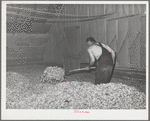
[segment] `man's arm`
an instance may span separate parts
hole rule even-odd
[[[94,55],[93,54],[91,49],[89,48],[88,47],[88,52],[90,59],[90,63],[89,61],[90,66],[94,65],[95,59]]]
[[[103,47],[105,47],[111,54],[113,59],[113,63],[115,63],[114,60],[115,62],[115,57],[116,55],[114,50],[109,47],[109,46],[102,43]]]

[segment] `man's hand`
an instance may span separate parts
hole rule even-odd
[[[90,70],[90,67],[88,66],[87,65],[86,70]]]

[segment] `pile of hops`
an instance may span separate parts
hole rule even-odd
[[[98,85],[96,86],[90,83],[84,82],[85,83],[81,82],[73,81],[71,82],[67,82],[59,83],[55,85],[49,85],[46,90],[42,93],[38,95],[32,94],[31,96],[27,95],[28,96],[23,96],[22,100],[14,104],[8,102],[7,105],[12,108],[18,108],[25,109],[23,108],[30,109],[80,109],[146,109],[146,96],[145,94],[140,92],[133,87],[127,86],[127,85],[111,83]]]
[[[65,70],[59,67],[55,66],[53,67],[48,67],[44,70],[44,74],[41,76],[41,81],[44,82],[48,82],[54,84],[55,84],[64,80]]]
[[[146,95],[143,93],[139,92],[136,88],[132,87],[119,83],[110,83],[106,84],[94,85],[89,82],[84,82],[72,81],[74,82],[69,82],[61,83],[57,84],[51,93],[49,92],[44,93],[53,99],[52,100],[44,98],[46,99],[43,100],[48,100],[53,103],[49,105],[48,108],[53,109],[146,109]]]
[[[27,68],[17,67],[15,69],[11,69],[7,70],[6,97],[6,108],[9,109],[146,109],[146,94],[144,88],[146,89],[146,83],[141,83],[137,81],[116,79],[112,79],[110,83],[104,84],[94,85],[94,75],[88,74],[87,73],[83,74],[74,74],[66,77],[64,82],[60,82],[62,79],[55,78],[47,80],[49,82],[53,80],[54,84],[56,82],[52,79],[58,79],[60,83],[54,85],[50,83],[42,83],[37,79],[39,79],[39,75],[43,74],[43,81],[46,80],[46,76],[44,77],[47,73],[47,77],[48,79],[49,72],[54,73],[59,68],[49,67],[45,70],[45,67],[39,66],[37,69],[37,65],[36,67],[31,66]],[[59,73],[61,72],[56,72]]]
[[[29,80],[29,79],[22,75],[18,73],[14,72],[7,72],[6,75],[6,81],[7,79],[6,88],[7,88],[11,90],[15,90],[19,91],[24,90],[30,85]]]

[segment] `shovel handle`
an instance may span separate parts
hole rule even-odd
[[[86,68],[81,68],[77,69],[71,70],[69,72],[79,71],[86,70]],[[95,67],[90,67],[90,69],[95,69]]]

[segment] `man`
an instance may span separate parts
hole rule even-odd
[[[88,48],[88,50],[87,50],[89,54],[90,58],[89,66],[85,68],[87,69],[85,70],[90,70],[90,67],[94,65],[95,64],[96,64],[95,77],[95,84],[108,83],[110,82],[113,72],[116,60],[116,54],[114,50],[113,50],[108,46],[104,44],[99,42],[99,43],[96,42],[94,38],[90,37],[86,39],[87,44]]]

